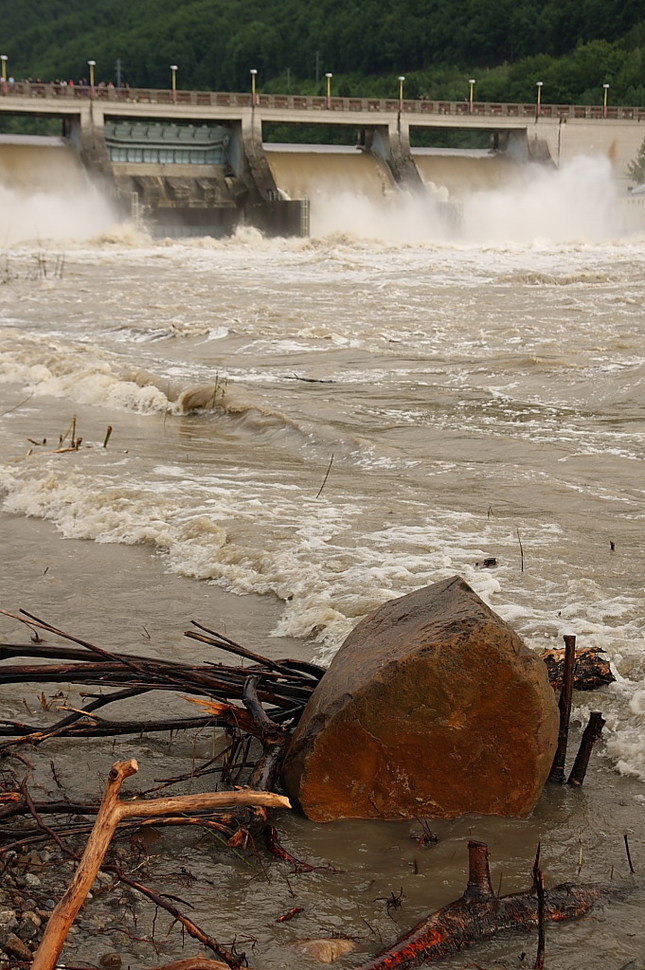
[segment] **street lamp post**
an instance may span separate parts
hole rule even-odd
[[[402,112],[403,108],[404,84],[405,80],[405,76],[399,74],[398,78],[399,84],[399,112]]]
[[[469,112],[473,114],[474,94],[474,88],[476,81],[473,77],[469,81]]]
[[[170,65],[171,77],[171,82],[172,102],[176,104],[177,94],[177,90],[176,75],[178,68],[177,64]]]
[[[333,75],[331,72],[326,72],[325,76],[327,83],[327,93],[326,98],[327,96],[327,109],[331,109],[331,82]]]
[[[93,98],[94,97],[95,77],[95,71],[96,61],[92,59],[87,61],[89,68],[90,97]]]
[[[3,93],[6,93],[6,89],[8,77],[8,55],[4,54],[0,55],[0,59],[2,66],[2,72],[1,76]]]
[[[607,118],[608,91],[610,86],[609,83],[603,83],[603,118]]]
[[[539,117],[541,113],[541,95],[542,91],[543,83],[542,81],[537,81],[536,84],[537,90],[536,113],[536,117]]]
[[[255,106],[257,101],[256,87],[257,69],[250,69],[251,81],[252,106]]]

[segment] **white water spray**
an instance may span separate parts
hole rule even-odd
[[[317,239],[341,235],[351,240],[368,240],[397,246],[454,242],[460,244],[597,243],[626,234],[626,208],[619,196],[609,160],[601,156],[576,158],[558,170],[535,164],[505,168],[503,183],[481,188],[481,172],[474,158],[472,188],[464,184],[458,194],[449,190],[452,159],[448,155],[441,161],[446,184],[441,183],[442,168],[436,169],[426,195],[385,188],[382,178],[376,178],[364,156],[358,159],[362,166],[357,172],[357,158],[339,153],[336,164],[331,181],[328,170],[331,154],[291,157],[291,168],[297,160],[298,191],[294,197],[309,194],[311,201],[311,233]],[[48,147],[0,143],[0,211],[2,215],[0,247],[45,240],[85,241],[113,231],[119,219],[107,200],[88,178],[70,147]]]
[[[477,192],[465,198],[462,207],[462,230],[465,241],[477,243],[529,243],[541,239],[556,243],[601,242],[621,235],[625,229],[616,183],[612,177],[611,164],[607,158],[579,156],[559,169],[550,169],[534,164],[519,169],[517,178],[503,188]]]
[[[516,168],[514,175],[503,185],[465,193],[456,198],[450,198],[444,187],[435,185],[426,199],[404,193],[389,194],[380,200],[349,192],[312,198],[312,233],[321,237],[342,233],[354,238],[378,240],[390,244],[440,243],[448,240],[468,244],[523,244],[544,241],[559,243],[596,243],[620,237],[627,229],[625,214],[608,158],[579,156],[558,170],[534,164]]]
[[[50,139],[23,139],[0,140],[0,211],[2,215],[2,226],[0,230],[0,247],[4,248],[27,242],[86,240],[103,232],[116,223],[117,215],[109,202],[87,176],[70,148],[41,143]]]

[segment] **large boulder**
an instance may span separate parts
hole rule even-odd
[[[490,609],[460,577],[453,577],[389,602],[359,623],[344,643],[310,699],[287,752],[283,774],[284,786],[311,820],[328,821],[339,818],[451,818],[470,813],[506,816],[526,816],[536,804],[548,776],[557,743],[559,716],[544,662],[526,647],[518,635]]]

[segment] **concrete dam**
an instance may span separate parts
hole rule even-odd
[[[428,198],[439,188],[453,200],[466,187],[502,184],[511,171],[531,160],[556,167],[581,152],[607,156],[618,183],[627,188],[627,167],[642,143],[645,109],[360,99],[75,87],[26,83],[1,86],[0,116],[59,118],[62,138],[48,143],[86,169],[124,213],[140,214],[157,233],[227,235],[241,222],[273,235],[307,235],[309,230],[309,200],[314,192],[354,192],[376,197],[402,190]],[[274,145],[263,141],[263,124],[344,126],[356,143],[351,146]],[[446,152],[411,147],[417,130],[448,128],[485,131],[491,150],[475,152]],[[0,149],[0,179],[16,178],[22,166],[10,162],[9,144]]]

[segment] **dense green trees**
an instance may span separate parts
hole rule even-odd
[[[397,96],[396,75],[406,74],[406,95],[463,99],[469,75],[477,77],[477,97],[482,100],[534,100],[536,80],[542,80],[544,102],[599,102],[603,83],[610,83],[611,103],[645,104],[645,13],[642,0],[459,0],[364,0],[354,5],[342,0],[319,0],[313,5],[302,0],[92,0],[0,0],[2,52],[9,56],[10,73],[17,77],[80,79],[88,74],[87,58],[97,61],[97,79],[113,80],[117,58],[122,66],[122,77],[134,86],[169,87],[171,62],[179,65],[178,82],[184,88],[248,90],[250,67],[257,68],[259,89],[312,93],[327,71],[333,71],[336,92]]]
[[[629,165],[627,169],[627,172],[630,178],[639,186],[645,184],[645,139],[642,143],[637,156]]]

